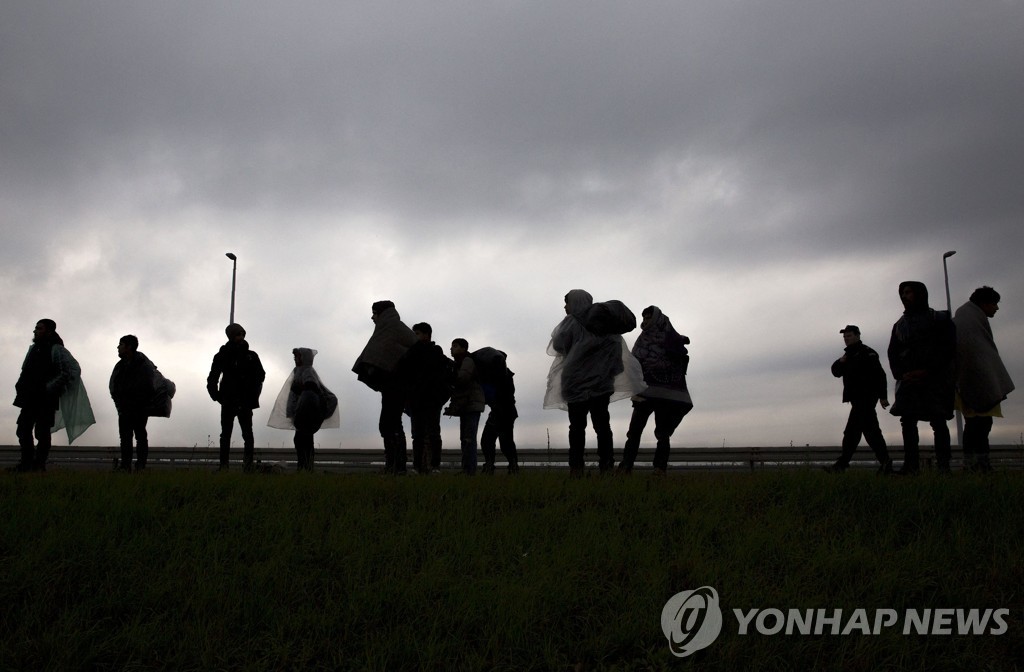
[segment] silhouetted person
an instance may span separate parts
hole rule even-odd
[[[117,348],[119,360],[113,368],[109,383],[109,391],[118,413],[118,425],[121,453],[118,470],[131,472],[134,440],[137,457],[136,471],[146,468],[148,453],[148,412],[156,392],[156,366],[142,353],[138,351],[138,338],[133,335],[125,335],[119,341]]]
[[[514,374],[507,366],[507,358],[504,352],[491,348],[485,348],[473,354],[486,404],[490,409],[480,437],[480,448],[485,461],[480,471],[487,476],[495,472],[496,447],[500,444],[500,449],[507,462],[508,474],[517,474],[519,470],[517,449],[514,439],[514,423],[518,416],[515,398]]]
[[[245,339],[246,332],[241,325],[232,322],[225,330],[228,340],[214,357],[207,381],[207,389],[211,398],[221,404],[221,426],[219,460],[221,470],[227,470],[229,465],[230,444],[234,421],[237,417],[244,443],[243,462],[246,471],[252,471],[254,456],[253,410],[259,407],[259,399],[265,378],[265,372],[257,353],[249,349],[249,345]]]
[[[417,340],[402,357],[398,366],[398,374],[406,393],[406,409],[410,417],[414,468],[420,473],[439,472],[442,442],[440,420],[443,407],[450,397],[453,371],[451,362],[440,347],[431,340],[432,329],[429,324],[423,322],[412,325]]]
[[[617,473],[630,474],[637,455],[642,434],[651,415],[654,414],[656,447],[653,463],[655,475],[666,474],[670,452],[670,438],[682,420],[694,407],[687,387],[686,376],[689,360],[688,350],[689,338],[676,332],[667,316],[657,306],[650,306],[642,312],[641,332],[631,352],[640,363],[647,388],[633,398],[633,409],[622,458]]]
[[[879,474],[892,473],[892,464],[879,424],[875,406],[880,403],[883,409],[889,407],[886,373],[882,367],[878,353],[862,342],[859,328],[854,325],[848,325],[840,330],[845,344],[845,353],[831,365],[832,375],[843,380],[843,402],[852,404],[843,436],[841,454],[836,463],[824,469],[835,474],[846,470],[863,436],[874,452],[880,464]]]
[[[951,452],[949,430],[946,422],[953,417],[954,393],[954,363],[956,348],[956,331],[948,312],[934,310],[929,307],[927,289],[922,282],[906,281],[899,284],[899,294],[905,309],[901,318],[894,324],[888,349],[889,365],[896,382],[894,401],[890,413],[900,418],[906,460],[898,473],[912,476],[920,471],[918,422],[928,422],[933,429],[935,453],[938,469],[943,472],[949,472]]]
[[[15,406],[21,409],[17,422],[17,434],[21,451],[20,461],[12,470],[21,472],[45,471],[51,445],[51,432],[66,426],[69,443],[79,436],[95,421],[86,391],[81,379],[81,367],[64,345],[56,330],[56,323],[49,319],[41,319],[35,325],[33,341],[25,358],[16,387]]]
[[[464,338],[453,339],[450,350],[454,363],[455,376],[450,403],[445,411],[446,415],[458,417],[460,425],[461,468],[463,473],[475,476],[477,465],[477,438],[480,417],[485,407],[485,397],[478,378],[477,367],[473,358],[469,354],[468,343]]]
[[[989,456],[989,435],[995,417],[1002,417],[1001,403],[1015,388],[998,352],[989,320],[997,313],[1000,294],[986,285],[974,291],[967,302],[956,310],[953,320],[956,327],[957,345],[957,399],[965,420],[963,436],[963,448],[966,465],[970,470],[991,471]]]
[[[574,289],[565,295],[565,317],[553,330],[547,353],[555,358],[548,376],[548,390],[545,396],[545,408],[565,408],[569,415],[569,464],[571,477],[578,478],[584,474],[585,433],[589,416],[596,434],[600,473],[607,473],[614,468],[613,436],[610,424],[609,404],[616,390],[616,377],[625,372],[624,355],[631,360],[636,370],[630,374],[639,385],[626,391],[617,398],[625,398],[642,388],[642,370],[625,348],[621,332],[598,333],[584,325],[589,320],[593,303],[592,296],[584,290]],[[635,318],[630,314],[633,321],[631,328],[635,328]]]
[[[393,302],[384,299],[371,304],[371,319],[374,323],[374,331],[352,368],[360,381],[381,395],[381,408],[378,428],[384,444],[385,456],[384,473],[403,475],[407,473],[407,443],[402,417],[405,406],[405,393],[397,375],[398,363],[407,350],[416,342],[416,337],[412,330],[402,322]]]
[[[298,471],[312,471],[314,462],[314,434],[323,427],[336,428],[340,426],[337,397],[324,385],[312,365],[317,351],[309,348],[294,348],[293,353],[295,367],[288,377],[277,398],[268,423],[270,427],[295,430],[293,442],[296,450]]]

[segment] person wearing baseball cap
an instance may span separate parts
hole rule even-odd
[[[892,474],[892,462],[888,454],[887,446],[880,429],[875,404],[880,403],[883,409],[889,406],[886,375],[877,352],[861,342],[860,329],[854,325],[847,325],[840,330],[846,346],[844,355],[833,363],[831,369],[833,376],[843,379],[843,402],[852,404],[843,436],[841,457],[833,464],[824,469],[831,473],[840,473],[846,470],[863,436],[874,452],[880,464],[879,474]]]

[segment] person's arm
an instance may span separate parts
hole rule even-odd
[[[221,376],[222,370],[218,355],[215,355],[212,361],[210,372],[207,379],[207,387],[208,393],[213,401],[219,401],[218,384]]]

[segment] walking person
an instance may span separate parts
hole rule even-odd
[[[896,381],[894,401],[889,413],[900,418],[905,456],[899,475],[916,475],[920,470],[918,422],[928,422],[933,431],[935,456],[938,470],[944,474],[950,471],[951,445],[947,421],[953,417],[956,340],[956,330],[948,312],[929,308],[927,288],[922,282],[906,281],[899,284],[899,295],[904,307],[904,313],[893,327],[887,354],[892,374]]]
[[[647,388],[632,398],[633,408],[622,458],[616,472],[620,474],[630,474],[637,456],[641,437],[651,415],[655,418],[656,449],[653,461],[654,475],[664,475],[667,470],[670,451],[670,438],[685,416],[692,410],[693,406],[686,380],[689,358],[687,347],[691,339],[676,332],[667,316],[656,306],[649,306],[642,311],[641,333],[633,347],[632,354],[639,361]]]
[[[20,462],[11,470],[19,472],[45,471],[51,447],[51,433],[65,427],[70,444],[96,421],[81,376],[81,368],[56,331],[56,322],[43,318],[36,323],[33,333],[33,342],[26,355],[16,387],[15,406],[20,408],[16,432],[20,447]]]
[[[407,471],[407,442],[402,419],[405,406],[405,395],[397,374],[398,364],[404,354],[416,341],[416,335],[401,319],[392,300],[380,300],[371,305],[371,318],[375,329],[352,368],[359,381],[381,394],[381,408],[378,427],[384,444],[385,462],[383,470],[385,474],[405,475]]]
[[[989,435],[995,417],[1002,417],[1001,403],[1015,387],[996,347],[990,322],[998,310],[1001,295],[991,287],[984,286],[974,291],[967,302],[956,310],[953,320],[956,328],[957,344],[957,403],[964,417],[963,446],[965,465],[968,469],[985,472],[993,470],[989,459]]]
[[[117,350],[119,360],[113,368],[109,383],[109,391],[117,411],[121,455],[117,467],[118,471],[132,471],[133,441],[136,456],[135,471],[146,469],[148,454],[148,435],[147,426],[150,407],[156,393],[156,367],[146,355],[138,351],[139,342],[136,336],[129,334],[119,340]]]
[[[459,418],[460,426],[461,472],[468,475],[475,475],[477,468],[477,436],[481,414],[485,408],[485,399],[483,390],[478,379],[477,367],[473,358],[469,354],[467,339],[458,338],[453,340],[450,349],[454,364],[455,377],[450,403],[444,414]]]
[[[877,352],[862,342],[860,329],[854,325],[848,325],[840,330],[846,347],[843,355],[831,365],[832,376],[843,380],[843,402],[852,405],[843,435],[841,454],[836,463],[824,468],[829,473],[840,473],[846,471],[863,435],[880,463],[879,474],[892,473],[892,464],[879,424],[876,411],[876,404],[880,404],[883,409],[888,408],[887,378]]]
[[[602,310],[594,311],[593,297],[582,289],[572,289],[565,296],[565,317],[553,330],[547,352],[555,358],[548,375],[544,408],[564,408],[569,414],[569,459],[570,477],[577,478],[584,476],[585,433],[589,416],[596,435],[600,474],[610,473],[614,466],[613,435],[610,423],[609,405],[611,401],[629,397],[643,388],[642,369],[629,352],[621,335],[635,328],[635,317],[625,306],[615,301],[615,311]],[[631,361],[631,367],[626,367],[626,358]],[[617,386],[617,377],[624,381]]]
[[[259,407],[259,399],[265,379],[265,372],[258,354],[251,350],[245,338],[247,331],[240,325],[232,322],[225,330],[228,340],[214,357],[207,380],[207,389],[210,397],[221,405],[221,430],[219,448],[219,470],[227,470],[229,466],[230,445],[234,422],[237,417],[243,440],[243,464],[246,471],[253,470],[254,451],[253,410]]]
[[[314,471],[314,435],[320,428],[337,428],[341,425],[337,397],[323,384],[312,364],[318,351],[309,348],[301,347],[292,350],[295,366],[285,382],[276,400],[267,425],[279,429],[293,429],[295,433],[293,440],[297,461],[297,471]]]

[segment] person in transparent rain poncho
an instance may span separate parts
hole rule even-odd
[[[295,366],[278,395],[267,426],[280,429],[295,429],[294,444],[297,456],[297,470],[302,471],[313,471],[314,434],[321,428],[339,428],[340,420],[337,397],[324,385],[313,367],[313,360],[318,351],[308,348],[295,348],[293,351]]]
[[[547,351],[554,359],[548,375],[544,409],[565,409],[569,415],[569,464],[571,477],[578,478],[584,474],[585,433],[589,414],[596,435],[600,473],[609,473],[614,467],[613,436],[610,424],[609,403],[630,397],[645,389],[640,363],[633,357],[620,334],[614,333],[599,335],[583,325],[594,302],[592,296],[584,290],[573,289],[565,295],[565,317],[553,330]]]

